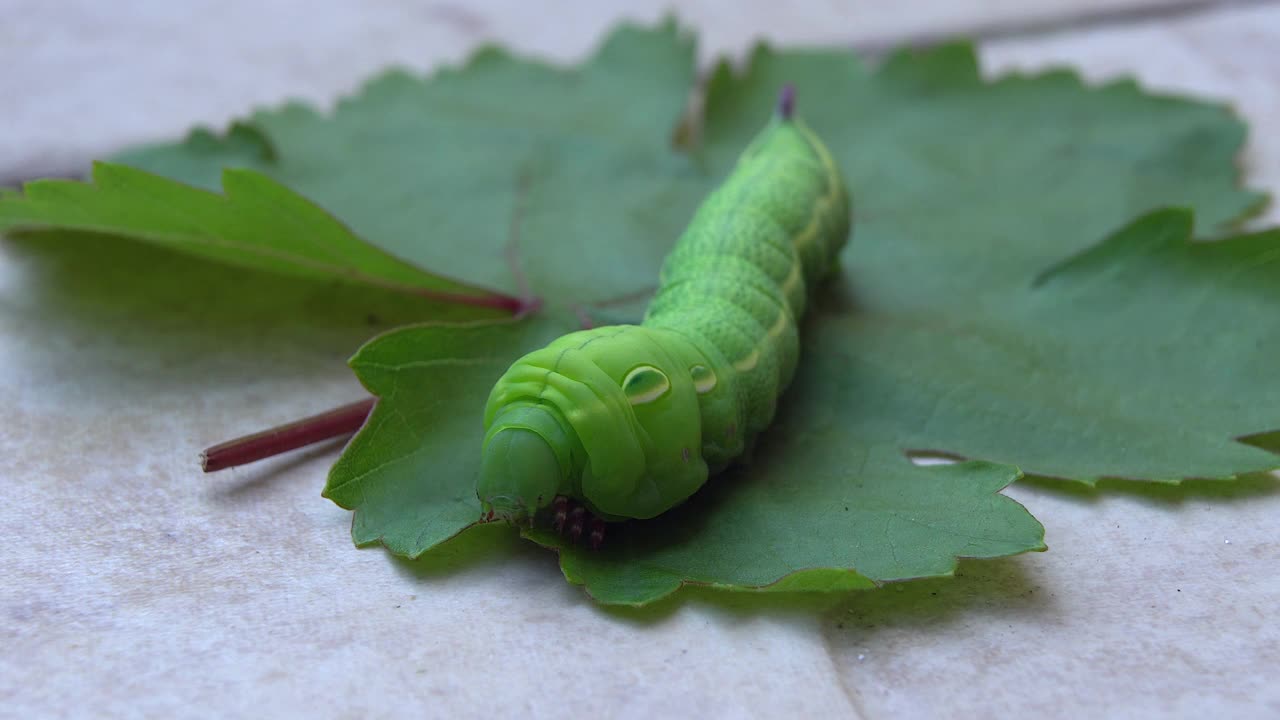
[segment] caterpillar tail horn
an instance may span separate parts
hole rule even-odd
[[[783,120],[791,120],[794,114],[795,108],[795,98],[796,94],[794,85],[787,83],[780,89],[777,107],[778,116]]]

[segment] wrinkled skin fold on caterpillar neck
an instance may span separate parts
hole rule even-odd
[[[741,454],[750,440],[772,422],[778,397],[790,382],[799,358],[798,324],[814,288],[831,269],[850,232],[850,198],[839,172],[822,142],[791,111],[791,96],[784,91],[779,113],[746,149],[726,181],[706,199],[664,263],[659,287],[642,324],[602,327],[569,334],[517,360],[496,383],[484,412],[485,438],[477,492],[486,514],[514,522],[526,521],[560,496],[575,499],[604,519],[651,518],[680,503]]]
[[[572,333],[518,360],[495,387],[486,410],[486,436],[478,494],[488,510],[505,519],[520,520],[550,504],[558,494],[580,500],[597,516],[614,519],[652,517],[684,499],[704,482],[709,469],[700,454],[698,424],[687,421],[699,413],[697,391],[687,368],[707,362],[692,344],[674,332],[632,325],[607,327]]]

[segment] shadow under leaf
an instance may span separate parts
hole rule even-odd
[[[159,373],[154,381],[199,382],[206,390],[242,381],[243,366],[223,375],[214,359],[231,356],[254,359],[270,348],[271,362],[261,362],[254,371],[262,376],[294,376],[303,368],[321,363],[343,364],[363,342],[385,329],[431,319],[473,318],[489,312],[342,281],[319,281],[244,269],[200,260],[118,236],[82,232],[28,231],[11,233],[0,242],[3,270],[15,276],[0,300],[0,309],[19,330],[70,338],[78,351],[150,353],[167,365],[193,364],[192,378],[180,373]],[[129,364],[99,364],[101,373]]]
[[[1093,485],[1063,479],[1040,476],[1026,476],[1017,484],[1051,492],[1060,496],[1081,502],[1094,503],[1111,496],[1131,497],[1158,506],[1167,507],[1190,501],[1207,500],[1221,503],[1248,502],[1280,494],[1280,478],[1271,473],[1251,473],[1232,479],[1188,479],[1175,484],[1104,478]]]
[[[397,570],[417,582],[429,582],[441,579],[466,571],[472,571],[483,564],[493,565],[519,557],[536,557],[548,560],[545,553],[528,543],[520,542],[510,527],[502,523],[491,523],[472,526],[415,559],[389,554]],[[554,562],[548,562],[549,568],[554,568]]]
[[[1043,613],[1052,611],[1052,600],[1027,569],[1028,557],[1013,557],[991,560],[961,559],[954,576],[890,583],[873,589],[836,592],[783,592],[728,590],[696,586],[686,586],[662,599],[642,607],[620,606],[598,606],[598,611],[618,620],[642,625],[655,623],[667,619],[683,606],[692,605],[741,620],[762,616],[789,619],[821,618],[824,624],[834,626],[836,630],[869,630],[892,626],[926,627],[956,621],[970,610],[999,607],[1002,611]]]

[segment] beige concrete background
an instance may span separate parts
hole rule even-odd
[[[390,717],[514,715],[524,717],[781,717],[800,713],[860,717],[1279,717],[1280,485],[1274,478],[1172,489],[1108,485],[1098,492],[1022,482],[1008,491],[1046,524],[1050,553],[962,565],[958,577],[845,596],[791,598],[690,592],[645,612],[602,611],[560,578],[551,555],[488,533],[413,564],[349,545],[349,514],[317,497],[332,446],[209,478],[197,474],[193,456],[205,444],[346,402],[361,393],[342,360],[377,328],[329,288],[211,267],[143,248],[0,242],[0,481],[8,492],[0,511],[4,581],[0,591],[0,709],[29,717]],[[82,170],[89,158],[130,142],[167,136],[294,95],[325,103],[388,62],[426,68],[492,38],[559,60],[579,57],[616,18],[657,18],[661,3],[433,3],[246,2],[0,2],[0,180]],[[877,48],[958,31],[980,33],[984,58],[994,70],[1070,63],[1097,79],[1131,72],[1151,87],[1232,101],[1255,128],[1244,166],[1253,185],[1280,191],[1280,6],[1268,3],[922,0],[908,3],[686,3],[680,15],[704,33],[704,52],[741,50],[756,36]],[[145,278],[131,274],[121,255],[143,257],[155,270]]]

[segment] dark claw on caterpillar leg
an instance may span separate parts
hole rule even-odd
[[[553,502],[553,527],[557,533],[563,533],[568,514],[569,500],[563,496],[557,496]]]
[[[580,538],[583,532],[586,518],[586,511],[583,506],[579,505],[573,508],[569,514],[569,535],[571,540],[576,543]]]
[[[598,518],[592,518],[592,527],[590,535],[590,545],[593,550],[599,550],[603,543],[605,532],[605,522]]]

